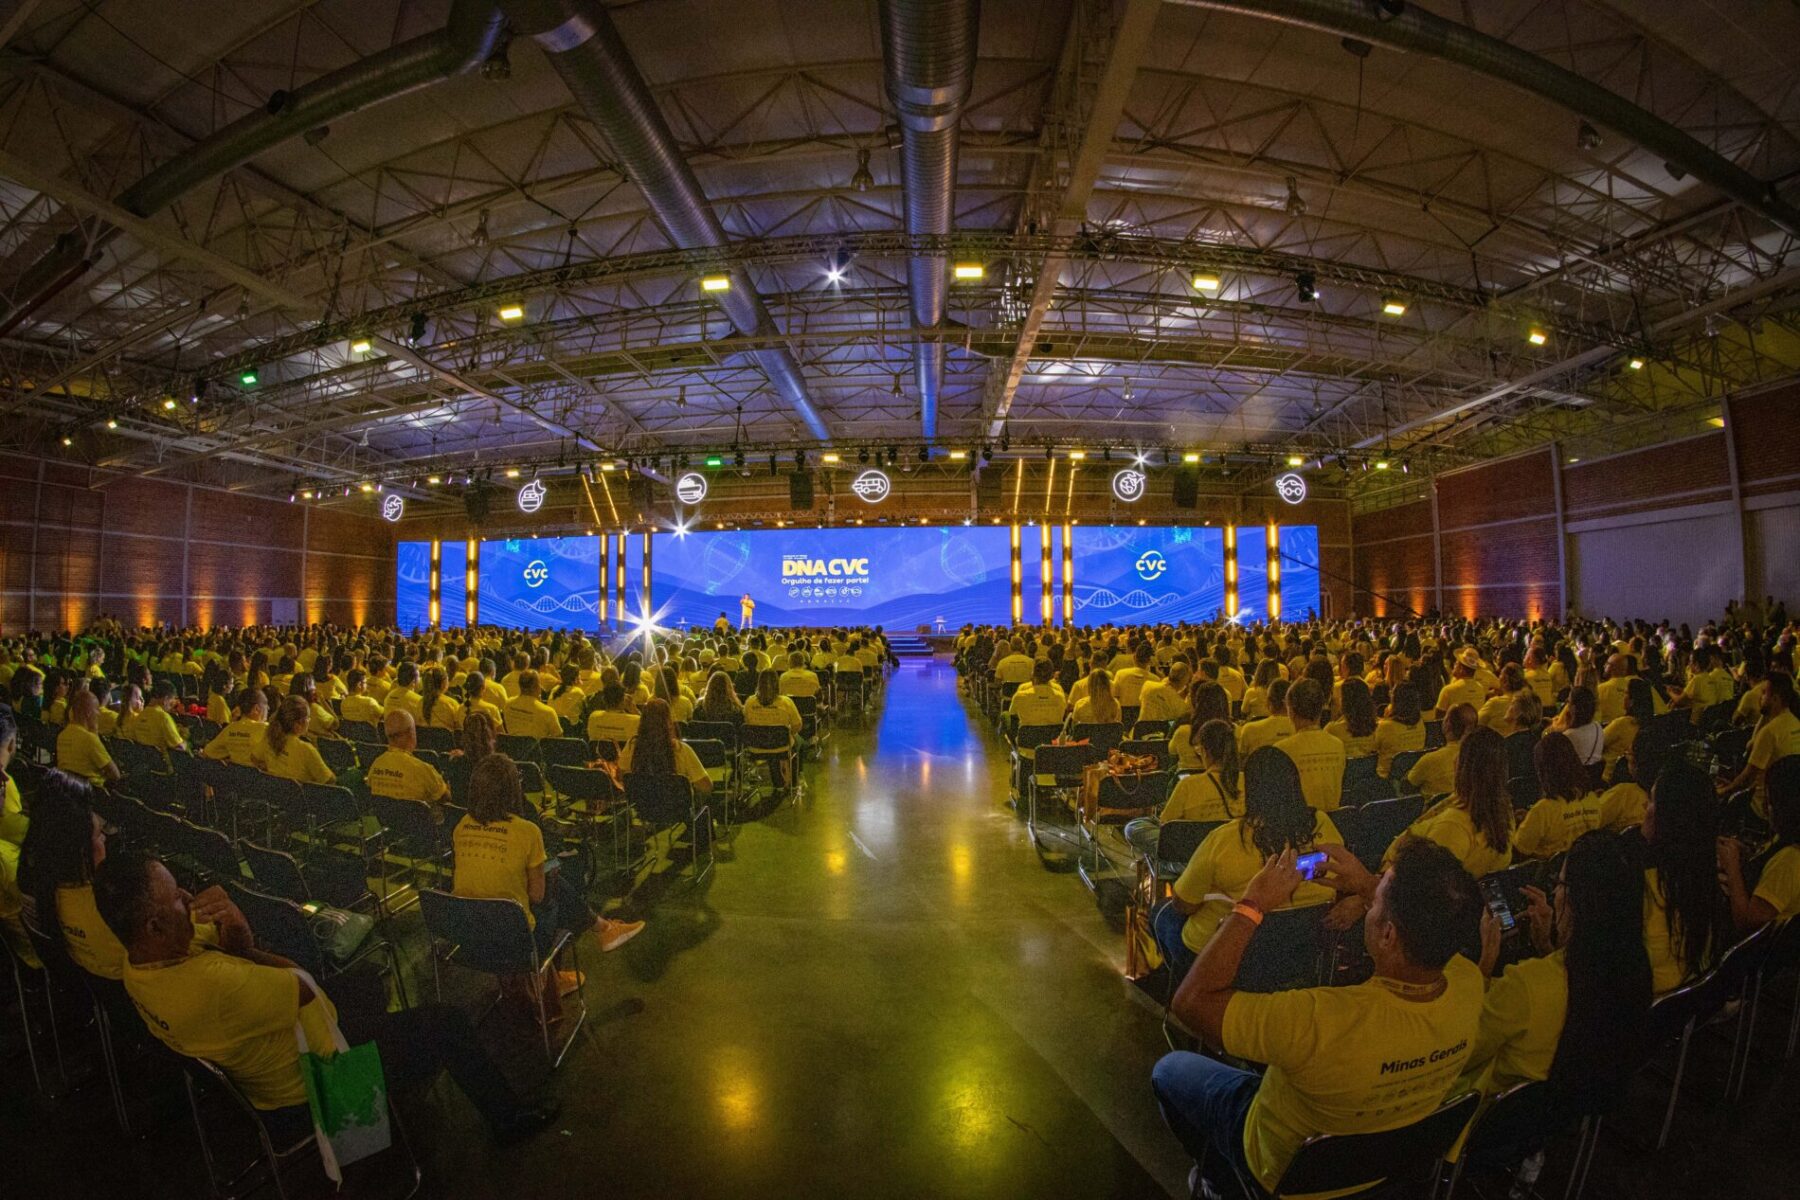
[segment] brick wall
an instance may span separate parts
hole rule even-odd
[[[393,615],[393,527],[369,514],[268,500],[155,479],[112,474],[26,458],[0,456],[0,631],[79,629],[104,613],[133,626],[151,624],[237,625],[270,620],[274,601],[296,601],[302,620],[385,624]]]

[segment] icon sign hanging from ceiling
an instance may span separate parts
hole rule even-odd
[[[697,473],[689,472],[679,477],[675,486],[676,497],[684,505],[695,505],[704,499],[708,492],[708,483],[705,477]]]
[[[1142,498],[1145,492],[1147,478],[1144,472],[1131,468],[1125,468],[1116,472],[1112,479],[1112,491],[1117,499],[1126,503],[1133,503]]]
[[[866,503],[877,504],[887,498],[891,491],[891,482],[888,476],[880,470],[872,469],[863,472],[852,483],[851,490]]]
[[[1276,492],[1282,500],[1290,504],[1298,504],[1306,500],[1307,488],[1304,478],[1298,474],[1290,472],[1279,476],[1275,481]]]
[[[403,516],[405,505],[404,497],[398,494],[390,493],[383,498],[381,509],[381,517],[390,522],[398,522]]]
[[[517,506],[523,512],[529,514],[537,512],[542,506],[547,495],[547,486],[542,480],[534,479],[521,487],[517,495]]]

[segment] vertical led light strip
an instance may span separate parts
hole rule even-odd
[[[1268,617],[1272,621],[1281,619],[1280,546],[1279,524],[1270,520],[1266,530],[1267,562],[1267,585]]]
[[[479,614],[478,593],[479,569],[479,550],[480,542],[474,538],[469,538],[466,544],[466,562],[465,581],[466,587],[465,616],[467,629],[473,630],[477,627]]]
[[[1072,524],[1064,524],[1062,536],[1062,576],[1061,580],[1063,623],[1065,627],[1074,625],[1073,571]]]
[[[652,610],[652,554],[653,534],[647,529],[642,535],[643,545],[643,556],[640,574],[640,612],[642,620],[648,624]]]
[[[1041,625],[1048,626],[1053,622],[1053,608],[1052,604],[1053,588],[1052,524],[1047,520],[1040,525],[1041,535],[1040,559],[1041,577],[1040,600]]]
[[[1239,603],[1238,593],[1237,542],[1236,527],[1228,523],[1223,526],[1224,544],[1225,599],[1225,614],[1228,619],[1234,619],[1238,613]]]
[[[442,544],[440,540],[434,539],[430,542],[430,554],[428,615],[430,627],[435,630],[440,628],[441,568],[441,556]]]
[[[1014,522],[1010,527],[1011,588],[1011,619],[1014,626],[1022,622],[1022,571],[1021,548],[1021,526]]]
[[[614,576],[615,616],[618,627],[622,630],[625,626],[627,619],[625,595],[627,586],[626,550],[628,534],[622,531],[616,537],[616,554]]]

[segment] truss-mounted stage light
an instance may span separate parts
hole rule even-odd
[[[1313,273],[1304,271],[1297,274],[1295,279],[1298,299],[1302,303],[1312,303],[1317,301],[1319,295],[1316,284],[1316,279]]]
[[[955,449],[948,451],[949,461],[965,461],[969,455],[966,450]]]
[[[244,370],[240,374],[240,384],[247,388],[256,386],[259,381],[259,377],[258,372],[253,368]]]
[[[511,323],[520,321],[524,318],[525,312],[523,305],[519,303],[508,303],[501,306],[495,311],[499,321]]]
[[[821,462],[827,465],[837,465],[841,460],[841,456],[835,452],[826,452],[821,455]]]
[[[410,318],[408,338],[408,344],[417,347],[426,340],[428,327],[428,318],[424,312],[415,312]]]
[[[952,275],[955,280],[963,282],[981,281],[985,275],[985,267],[983,263],[971,261],[964,261],[953,264]]]
[[[705,293],[721,293],[731,290],[731,281],[729,275],[721,273],[716,273],[703,276],[700,281],[701,290]]]
[[[370,340],[365,338],[359,338],[352,341],[350,347],[352,354],[359,355],[366,355],[370,353],[372,349],[372,344]]]
[[[1408,306],[1405,299],[1397,296],[1384,297],[1382,304],[1382,311],[1384,315],[1398,318],[1406,313]]]
[[[1190,282],[1192,287],[1195,291],[1211,294],[1218,292],[1221,286],[1221,278],[1216,272],[1208,271],[1197,271],[1192,274]]]
[[[1548,339],[1548,335],[1542,328],[1534,326],[1529,329],[1527,335],[1527,339],[1530,344],[1534,346],[1541,346],[1545,345]]]
[[[1640,370],[1644,367],[1645,361],[1642,357],[1634,356],[1628,360],[1627,366],[1634,371]]]

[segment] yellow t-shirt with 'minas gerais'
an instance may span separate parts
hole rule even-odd
[[[457,825],[452,835],[455,854],[453,893],[463,897],[512,899],[525,910],[528,926],[536,927],[526,884],[529,869],[542,866],[547,859],[540,828],[530,821],[514,816],[494,823],[482,823],[467,815]]]
[[[1403,997],[1396,984],[1378,977],[1351,987],[1322,987],[1263,994],[1239,992],[1231,997],[1225,1013],[1221,1038],[1225,1052],[1268,1065],[1246,1119],[1242,1143],[1248,1164],[1264,1188],[1272,1190],[1305,1139],[1319,1133],[1352,1134],[1399,1128],[1438,1109],[1464,1070],[1477,1034],[1484,1000],[1480,968],[1458,955],[1445,966],[1445,989],[1429,1001]]]
[[[1604,806],[1601,797],[1596,793],[1591,792],[1571,800],[1546,797],[1534,803],[1514,834],[1513,845],[1519,853],[1534,857],[1549,857],[1566,851],[1583,834],[1606,825]]]

